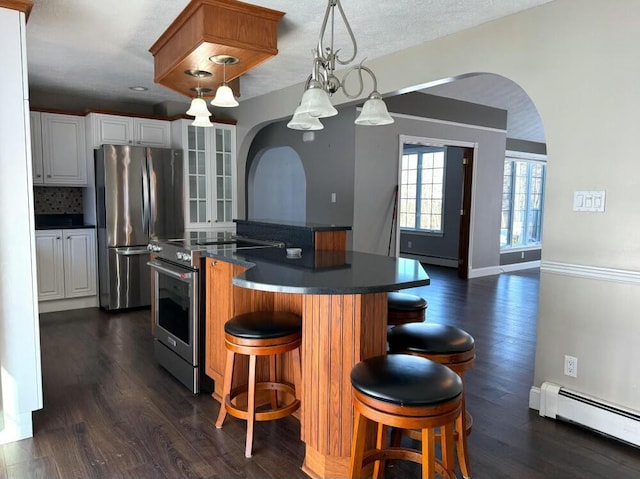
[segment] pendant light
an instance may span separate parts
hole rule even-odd
[[[235,98],[231,89],[226,82],[226,65],[233,65],[239,63],[239,59],[230,55],[221,55],[223,54],[210,57],[209,59],[214,63],[223,65],[223,82],[218,88],[215,96],[211,103],[213,106],[224,107],[237,107],[239,104]]]
[[[330,102],[330,96],[341,88],[345,96],[350,99],[358,98],[364,91],[363,73],[367,73],[371,77],[373,88],[362,108],[362,112],[354,122],[359,125],[385,125],[395,122],[389,114],[381,95],[377,90],[377,80],[372,70],[362,65],[362,62],[348,69],[341,80],[335,75],[336,66],[352,64],[357,54],[357,43],[341,4],[340,0],[328,0],[327,6],[321,28],[317,46],[314,52],[312,71],[306,82],[305,89],[301,102],[288,126],[293,129],[311,129],[306,118],[300,121],[299,114],[305,114],[316,119],[330,117],[336,115],[337,111]],[[343,22],[351,42],[352,50],[351,56],[346,59],[339,56],[343,50],[334,46],[334,38],[336,9]],[[358,76],[359,88],[355,93],[348,92],[345,85],[347,77],[353,72],[357,72]],[[328,31],[330,35],[329,44],[325,45],[324,40]]]
[[[196,92],[196,97],[192,99],[190,107],[185,114],[196,117],[192,123],[193,126],[208,127],[212,127],[213,124],[210,120],[211,113],[208,109],[206,102],[203,97],[204,94],[213,91],[209,88],[203,88],[199,86],[200,79],[203,78],[210,77],[212,73],[202,70],[186,70],[184,73],[190,76],[197,78],[198,86],[190,90]]]

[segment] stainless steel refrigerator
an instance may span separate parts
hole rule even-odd
[[[184,231],[183,201],[183,174],[182,151],[134,146],[104,145],[96,152],[96,186],[100,306],[105,309],[112,310],[150,305],[150,270],[146,263],[149,259],[148,243],[151,238],[169,239],[182,238]]]

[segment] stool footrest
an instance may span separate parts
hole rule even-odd
[[[291,402],[283,406],[262,411],[255,411],[254,416],[256,421],[268,421],[282,418],[292,414],[300,407],[300,399],[295,399]],[[235,405],[234,401],[248,393],[248,387],[245,385],[232,389],[230,393],[224,397],[225,406],[228,414],[239,419],[247,420],[249,416],[246,407],[244,409]],[[295,390],[292,386],[282,383],[265,381],[256,383],[256,392],[261,391],[279,391],[290,395],[295,398]]]

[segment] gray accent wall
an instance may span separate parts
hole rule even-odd
[[[497,129],[493,127],[453,124],[451,115],[445,122],[434,120],[396,116],[394,124],[372,128],[356,127],[356,172],[353,234],[355,250],[387,255],[391,222],[393,189],[398,183],[399,139],[400,134],[455,142],[464,142],[475,146],[471,219],[470,269],[493,267],[499,265],[500,252],[499,239],[502,187],[506,133],[503,129]],[[427,108],[431,100],[429,95],[414,93],[401,96],[410,99],[399,103],[395,101],[397,96],[386,101],[391,112],[406,114],[402,105],[411,105],[411,111],[420,106],[426,118],[434,113]],[[503,127],[506,127],[506,112],[502,113]],[[455,100],[445,99],[448,104],[460,103]],[[395,237],[391,249],[395,251]]]
[[[248,175],[251,170],[251,164],[268,149],[285,146],[292,148],[299,156],[303,166],[306,178],[306,222],[351,226],[353,222],[354,185],[354,154],[355,150],[354,125],[356,111],[353,106],[341,110],[339,115],[321,120],[325,129],[312,132],[314,137],[313,141],[303,141],[303,131],[287,129],[288,119],[267,125],[257,133],[248,152],[245,179],[245,185],[248,185]],[[336,203],[331,203],[332,192],[336,197]],[[245,204],[248,204],[248,192],[245,192]]]
[[[462,206],[464,148],[458,147],[446,147],[445,152],[443,220],[443,234],[435,234],[406,231],[401,231],[400,238],[400,252],[425,257],[423,261],[429,263],[428,257],[442,259],[449,259],[457,261],[460,231],[460,210]]]

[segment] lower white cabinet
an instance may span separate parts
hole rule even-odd
[[[36,230],[36,254],[38,278],[38,297],[39,301],[80,297],[96,295],[96,242],[94,229],[64,229],[60,230]]]

